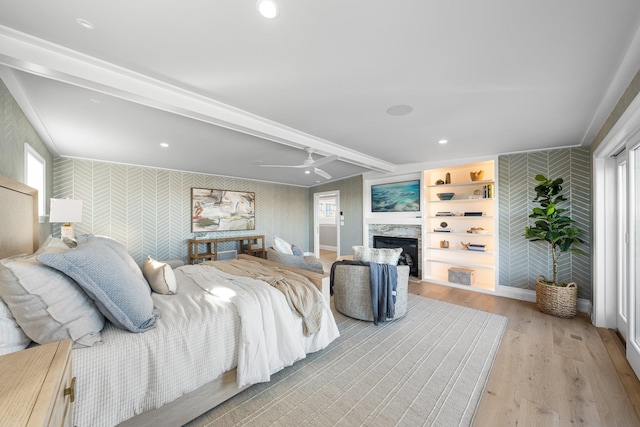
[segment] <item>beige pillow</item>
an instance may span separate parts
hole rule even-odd
[[[370,248],[362,246],[354,246],[352,247],[354,255],[353,259],[356,261],[372,262],[382,264],[397,265],[403,248]]]
[[[276,236],[275,238],[274,236],[273,246],[276,251],[287,254],[292,255],[293,255],[292,246],[291,244],[284,240]]]
[[[161,294],[172,295],[177,294],[177,284],[175,274],[170,265],[156,260],[148,256],[143,265],[143,274],[154,292]]]

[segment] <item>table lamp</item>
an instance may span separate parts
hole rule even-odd
[[[65,223],[61,228],[61,238],[75,239],[73,228],[71,225],[72,222],[81,222],[82,218],[82,200],[62,199],[56,199],[52,198],[50,201],[50,212],[49,223]]]

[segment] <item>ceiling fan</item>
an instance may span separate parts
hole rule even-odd
[[[314,168],[314,173],[326,179],[331,179],[331,175],[324,171],[318,168],[318,167],[329,163],[335,161],[339,157],[336,155],[331,155],[318,160],[314,160],[312,156],[313,152],[313,148],[308,147],[304,149],[308,154],[307,160],[306,158],[303,163],[299,165],[271,165],[261,164],[260,167],[268,167],[291,168]]]

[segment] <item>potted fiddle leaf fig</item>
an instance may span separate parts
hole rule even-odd
[[[581,230],[573,226],[575,221],[565,214],[568,209],[557,206],[568,199],[562,194],[563,179],[559,178],[552,180],[539,173],[535,178],[538,184],[535,188],[536,196],[532,202],[537,202],[539,206],[534,207],[529,217],[534,220],[534,226],[526,226],[524,236],[531,241],[543,241],[550,245],[552,260],[553,277],[549,279],[540,274],[536,280],[536,302],[540,310],[545,313],[560,317],[569,318],[575,316],[577,303],[577,285],[573,282],[567,283],[558,281],[558,261],[562,253],[569,252],[585,254],[583,250],[573,246],[584,241],[579,237]]]

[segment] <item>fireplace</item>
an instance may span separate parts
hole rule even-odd
[[[410,268],[410,275],[418,278],[419,272],[418,239],[401,237],[385,236],[377,236],[373,235],[373,248],[403,248],[398,264],[399,265],[408,265]]]

